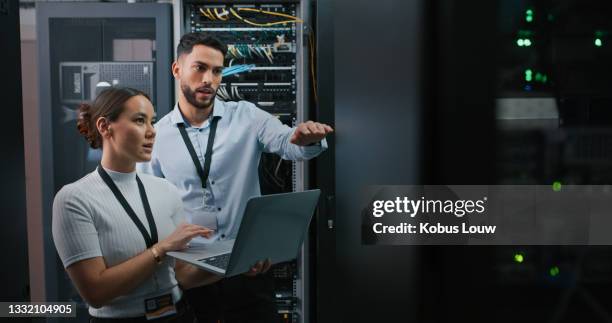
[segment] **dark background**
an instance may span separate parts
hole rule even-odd
[[[318,182],[327,196],[318,218],[318,322],[486,322],[547,321],[551,322],[610,321],[612,306],[604,290],[609,290],[612,271],[610,247],[520,246],[477,247],[473,246],[362,246],[360,213],[366,201],[360,201],[360,189],[368,185],[451,184],[610,184],[610,154],[610,68],[612,55],[608,41],[612,8],[607,1],[342,1],[318,2],[319,75],[321,96],[318,119],[336,125],[332,149],[317,160]],[[542,117],[538,99],[546,99],[554,103],[557,116]],[[508,100],[516,118],[510,120],[496,109],[501,99]],[[530,46],[518,46],[518,39],[530,38]],[[332,220],[336,227],[329,229],[328,220]],[[594,45],[598,37],[604,45]],[[534,109],[521,110],[525,104]],[[531,69],[531,79],[524,76]],[[526,18],[529,9],[533,18]]]

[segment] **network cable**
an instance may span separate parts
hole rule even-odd
[[[229,8],[230,12],[238,19],[242,21],[247,24],[259,27],[267,27],[281,24],[294,23],[303,23],[303,20],[297,17],[285,14],[268,11],[259,9],[249,8],[238,8],[238,11],[252,11],[272,15],[279,16],[291,19],[275,22],[259,23],[251,21],[241,16],[232,8]]]
[[[225,77],[231,75],[237,74],[242,72],[249,71],[255,67],[255,65],[253,64],[247,64],[249,65],[243,64],[245,65],[236,65],[224,68],[222,73],[222,77]]]

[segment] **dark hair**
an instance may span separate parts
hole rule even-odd
[[[183,54],[189,54],[192,52],[194,45],[202,45],[210,47],[219,50],[223,54],[224,59],[227,53],[227,47],[225,44],[215,37],[204,33],[198,32],[194,32],[185,34],[181,37],[180,41],[177,47],[177,59]]]
[[[96,122],[100,117],[104,117],[112,122],[117,120],[119,116],[123,111],[125,102],[135,96],[141,95],[150,100],[147,94],[141,91],[135,89],[124,87],[112,87],[102,90],[92,104],[86,103],[82,103],[79,107],[79,114],[77,120],[77,128],[80,134],[84,136],[92,148],[96,149],[102,147],[102,138],[96,126]]]

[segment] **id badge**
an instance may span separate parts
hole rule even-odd
[[[177,313],[175,305],[173,302],[172,294],[167,294],[152,298],[145,299],[145,316],[147,320],[151,320],[172,315]]]

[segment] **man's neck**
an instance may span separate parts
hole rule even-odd
[[[209,117],[213,110],[214,103],[208,107],[204,109],[200,109],[195,107],[190,103],[181,95],[179,98],[179,108],[183,116],[190,125],[197,127],[201,126]]]

